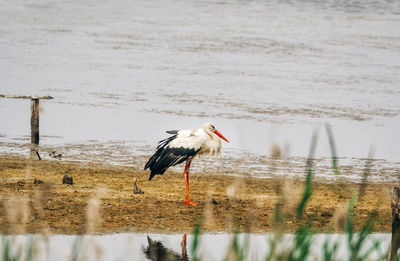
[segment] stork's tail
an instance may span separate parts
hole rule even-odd
[[[162,152],[162,148],[161,148],[157,150],[148,161],[145,166],[144,169],[145,170],[149,168],[150,168],[151,172],[149,178],[149,182],[157,173],[153,167],[157,160],[160,156]]]
[[[163,174],[166,170],[167,168],[159,170],[161,169],[159,169],[154,167],[154,166],[159,158],[160,158],[166,146],[173,140],[177,137],[176,133],[175,135],[169,137],[163,140],[159,141],[157,148],[157,150],[151,157],[146,164],[144,168],[144,170],[150,168],[151,172],[149,177],[149,181],[157,174]],[[178,132],[176,131],[172,131],[172,132],[175,132],[170,134],[173,134]]]

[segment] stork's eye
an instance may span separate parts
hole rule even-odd
[[[212,128],[215,129],[214,125],[211,125]]]

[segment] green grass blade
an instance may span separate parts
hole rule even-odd
[[[328,239],[326,239],[323,246],[323,260],[326,261],[330,261],[335,260],[335,255],[337,251],[339,244],[339,243],[336,239],[331,245],[330,242]]]
[[[312,188],[313,166],[313,160],[316,148],[318,137],[318,133],[317,129],[315,129],[312,136],[310,148],[306,168],[307,172],[304,191],[296,212],[297,212],[297,219],[300,219],[302,216],[307,202],[311,196],[312,192]]]
[[[374,151],[374,147],[370,147],[369,153],[368,154],[368,158],[365,165],[363,172],[362,181],[360,185],[359,192],[358,192],[360,197],[365,193],[365,189],[367,184],[367,180],[372,168],[373,158]]]
[[[200,240],[200,226],[199,224],[195,224],[193,231],[193,239],[191,247],[192,258],[190,259],[195,260],[199,260],[198,257],[198,252]]]
[[[332,167],[334,171],[334,172],[337,176],[339,174],[338,161],[337,153],[334,139],[332,129],[331,131],[331,127],[329,124],[325,124],[325,126],[327,133],[331,151],[332,163]]]
[[[26,261],[29,261],[33,259],[34,245],[34,241],[32,237],[33,236],[29,236],[28,241],[28,246],[26,250]]]

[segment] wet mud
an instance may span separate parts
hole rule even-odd
[[[156,176],[152,181],[148,181],[149,173],[135,167],[117,166],[59,160],[30,160],[26,158],[11,156],[0,156],[0,229],[9,233],[59,233],[66,234],[132,232],[162,233],[167,232],[191,232],[197,223],[201,224],[203,232],[234,231],[260,233],[274,230],[278,227],[274,221],[277,204],[283,208],[283,226],[285,232],[292,232],[309,221],[314,230],[320,232],[341,232],[345,222],[348,203],[360,188],[360,184],[349,181],[327,181],[319,180],[312,183],[312,195],[306,207],[303,220],[295,220],[296,207],[302,194],[304,181],[300,178],[284,179],[228,176],[220,173],[191,173],[190,178],[191,200],[199,204],[195,207],[185,205],[185,182],[181,173],[167,171],[163,176]],[[391,232],[390,190],[393,184],[381,183],[366,184],[364,192],[354,207],[355,228],[359,229],[370,215],[374,214],[374,232]],[[73,184],[62,184],[65,174],[73,178]],[[134,178],[137,186],[143,193],[134,194]],[[34,182],[35,179],[43,182]]]

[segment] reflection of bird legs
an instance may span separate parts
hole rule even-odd
[[[186,236],[187,238],[186,234],[184,234],[181,242],[182,254],[182,260],[187,260],[187,256],[186,241]]]
[[[190,169],[191,159],[189,160],[187,160],[184,173],[186,186],[186,190],[187,198],[185,202],[186,205],[190,205],[195,206],[198,204],[190,201],[189,188],[189,173]]]

